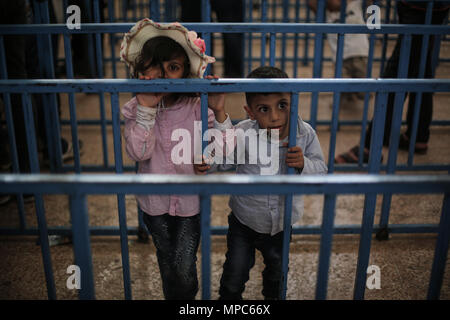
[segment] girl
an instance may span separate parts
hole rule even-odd
[[[166,93],[138,93],[135,97],[125,104],[122,110],[125,122],[124,136],[128,155],[139,164],[138,173],[167,174],[194,174],[193,158],[191,163],[175,164],[171,157],[173,148],[178,142],[171,139],[173,130],[186,128],[194,138],[194,121],[201,121],[200,100],[196,94]],[[196,267],[196,254],[200,238],[199,197],[195,195],[144,195],[136,197],[140,207],[144,212],[144,221],[151,235],[157,251],[157,255],[163,287],[163,292],[166,299],[194,299],[198,290],[198,283]],[[204,72],[208,63],[213,63],[215,59],[204,54],[205,50],[204,42],[194,31],[189,31],[178,23],[159,24],[147,19],[139,21],[125,36],[121,48],[121,59],[129,66],[134,77],[145,80],[161,78],[173,79],[178,78],[202,78]],[[224,94],[209,94],[208,126],[213,127],[215,119],[212,109],[220,110],[224,103]],[[192,151],[194,142],[190,141]]]

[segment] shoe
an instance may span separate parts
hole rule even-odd
[[[410,140],[408,136],[404,133],[400,135],[399,144],[399,149],[409,151]],[[416,141],[415,146],[414,153],[422,155],[424,155],[427,153],[428,147],[427,143],[417,142]]]
[[[348,151],[339,155],[335,158],[335,163],[338,164],[357,164],[359,161],[359,147],[360,146],[356,145]],[[366,148],[364,148],[363,155],[363,163],[366,164],[369,162],[369,150]],[[381,155],[380,163],[381,162],[383,162],[383,155]]]
[[[50,247],[59,245],[70,244],[72,243],[72,238],[71,236],[53,235],[49,235],[48,238],[49,245]],[[39,236],[36,241],[36,245],[39,245],[40,247],[41,243]]]
[[[0,197],[0,206],[6,205],[7,204],[12,200],[12,196],[10,195],[5,194],[1,194]]]
[[[339,155],[335,158],[335,163],[340,164],[354,164],[359,162],[359,147],[360,146],[356,145],[348,151]],[[366,148],[363,153],[363,163],[368,163],[369,157],[369,152]]]
[[[24,194],[22,195],[23,201],[23,203],[26,204],[33,203],[35,199],[35,198],[34,194]],[[17,198],[19,197],[17,196],[16,196]]]
[[[63,162],[65,162],[74,159],[73,149],[73,145],[71,141],[63,138],[61,139],[62,151],[62,158]],[[79,152],[80,156],[82,155],[83,151],[83,142],[80,140],[78,140],[79,146]]]
[[[1,154],[0,155],[0,171],[1,173],[10,172],[12,167],[12,163],[9,157],[9,155],[4,155],[3,153]]]
[[[23,200],[25,204],[32,203],[34,202],[35,198],[34,194],[23,194]]]

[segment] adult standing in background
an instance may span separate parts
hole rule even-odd
[[[223,52],[224,62],[224,78],[239,78],[243,77],[244,64],[243,59],[243,52],[244,48],[243,35],[239,33],[223,33],[224,53]],[[243,0],[210,0],[211,6],[211,11],[214,11],[219,22],[244,22],[243,5]],[[189,1],[180,1],[181,5],[181,22],[202,22],[202,0],[191,0]],[[213,55],[213,51],[209,54]]]

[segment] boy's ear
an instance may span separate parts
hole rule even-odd
[[[245,109],[251,120],[255,120],[255,117],[250,107],[246,105],[244,105],[243,108]]]

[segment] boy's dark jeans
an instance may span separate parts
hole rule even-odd
[[[262,293],[266,299],[279,299],[281,293],[282,255],[283,232],[279,232],[273,236],[269,234],[262,234],[255,231],[239,222],[232,212],[228,217],[229,227],[227,237],[227,247],[226,260],[223,267],[223,272],[220,283],[219,295],[221,300],[241,300],[243,292],[245,288],[245,284],[249,279],[249,273],[255,262],[255,249],[258,249],[262,254],[266,266],[263,272],[263,288]]]
[[[183,299],[194,300],[198,290],[198,284],[196,264],[196,255],[198,248],[200,237],[200,215],[185,217],[172,216],[168,214],[157,216],[151,216],[144,213],[143,219],[151,235],[156,248],[165,299],[170,300]]]

